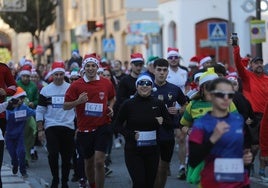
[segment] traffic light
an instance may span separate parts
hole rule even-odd
[[[87,21],[87,27],[89,32],[93,32],[96,31],[96,21]]]

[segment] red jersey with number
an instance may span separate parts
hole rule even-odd
[[[98,77],[98,79],[93,81],[88,81],[84,78],[81,78],[72,83],[68,89],[65,95],[65,102],[69,102],[77,100],[81,93],[86,92],[89,100],[85,103],[76,106],[77,121],[78,131],[91,131],[95,129],[100,126],[110,123],[110,119],[107,114],[109,113],[108,105],[108,101],[113,99],[115,96],[115,92],[114,87],[111,81],[105,78]]]

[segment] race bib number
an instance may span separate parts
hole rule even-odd
[[[27,116],[27,114],[26,110],[17,110],[19,111],[15,111],[15,120],[16,122],[21,121],[22,121],[26,120]]]
[[[214,162],[214,174],[216,181],[221,182],[243,182],[244,180],[244,166],[243,159],[241,158],[216,158]]]
[[[64,98],[64,96],[53,96],[52,99],[52,107],[55,108],[63,108]]]
[[[86,103],[85,106],[85,114],[86,116],[101,117],[103,114],[103,104],[101,103]]]
[[[153,146],[157,144],[156,139],[156,131],[140,131],[139,133],[139,137],[137,141],[137,145],[138,147],[149,146]]]

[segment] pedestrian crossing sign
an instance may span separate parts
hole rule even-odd
[[[223,22],[211,22],[213,23],[208,23],[208,32],[209,40],[212,41],[226,41],[227,39],[227,23]]]
[[[113,39],[103,39],[102,42],[103,48],[103,52],[115,52],[115,40]]]

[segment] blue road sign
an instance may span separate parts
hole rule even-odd
[[[103,52],[115,52],[115,40],[113,39],[104,39],[102,40]]]
[[[226,41],[227,39],[227,23],[223,22],[210,22],[212,23],[208,23],[208,32],[209,40],[212,41]]]

